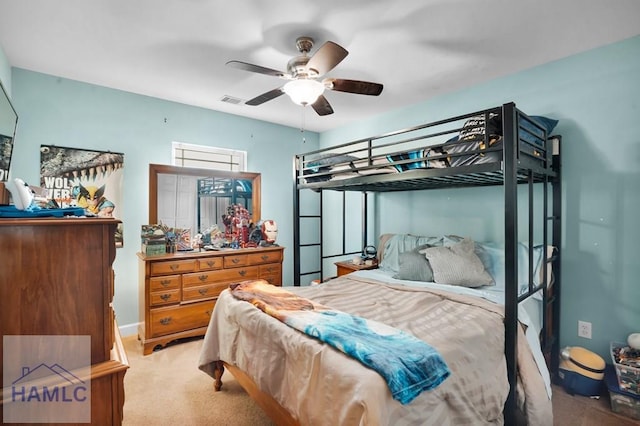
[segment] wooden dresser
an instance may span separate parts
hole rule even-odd
[[[138,338],[142,341],[145,355],[149,354],[158,346],[164,346],[175,339],[204,335],[217,297],[231,283],[251,279],[264,279],[273,285],[282,286],[282,273],[283,247],[263,247],[246,249],[181,253],[151,256],[138,253],[139,261],[139,282],[140,322],[138,330]]]
[[[123,416],[124,392],[123,382],[128,363],[116,323],[112,303],[114,292],[114,275],[112,267],[116,252],[114,234],[119,221],[112,219],[84,218],[32,218],[26,219],[0,219],[0,326],[3,336],[18,335],[57,335],[90,336],[91,367],[84,369],[91,380],[91,425],[121,425]],[[0,360],[3,356],[3,341],[0,339]]]

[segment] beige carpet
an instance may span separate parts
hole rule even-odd
[[[214,379],[197,369],[198,358],[203,339],[196,339],[174,344],[146,356],[142,356],[142,347],[134,335],[123,339],[130,363],[124,382],[125,386],[124,426],[174,425],[183,426],[215,425],[236,426],[274,425],[263,412],[250,398],[228,372],[223,375],[223,391],[215,392],[213,387]]]
[[[123,339],[130,363],[130,367],[125,376],[124,426],[166,425],[193,426],[207,425],[246,426],[274,425],[228,372],[223,377],[223,391],[214,392],[212,378],[196,368],[202,342],[201,338],[182,341],[143,357],[141,345],[134,335]],[[640,422],[610,412],[609,400],[606,396],[599,400],[569,395],[554,385],[553,409],[555,426],[638,426]]]
[[[607,391],[598,400],[577,395],[569,395],[560,387],[554,386],[553,395],[554,425],[559,426],[636,426],[640,425],[640,421],[616,414],[611,411],[610,402]]]

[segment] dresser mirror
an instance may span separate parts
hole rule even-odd
[[[16,112],[11,103],[7,93],[4,88],[4,87],[0,81],[0,182],[7,181],[10,167],[13,144],[18,117]]]
[[[222,171],[153,164],[149,164],[149,224],[162,224],[175,228],[190,229],[192,234],[199,233],[217,224],[219,229],[223,231],[222,216],[227,212],[227,207],[233,204],[240,204],[249,211],[252,220],[255,224],[260,220],[261,190],[261,177],[260,173]]]

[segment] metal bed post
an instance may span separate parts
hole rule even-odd
[[[510,388],[504,410],[505,425],[516,425],[517,400],[516,395],[517,373],[517,306],[518,290],[517,279],[518,275],[517,266],[518,215],[517,202],[517,180],[518,154],[516,141],[517,129],[516,112],[514,103],[503,104],[503,134],[504,140],[503,145],[504,189],[505,229],[505,288],[505,354],[507,366],[507,372]]]
[[[362,191],[362,206],[363,204],[362,213],[362,243],[361,245],[363,249],[368,245],[368,195],[366,191]]]
[[[561,292],[561,275],[562,220],[562,185],[561,162],[561,136],[556,136],[557,142],[552,149],[557,148],[557,152],[553,151],[553,157],[552,168],[555,172],[555,177],[552,182],[553,204],[553,209],[552,244],[556,249],[552,269],[554,273],[552,318],[553,316],[552,331],[554,339],[551,344],[551,372],[552,376],[558,372],[560,347],[560,334],[559,332]]]
[[[294,274],[294,286],[300,286],[300,219],[301,221],[300,212],[300,190],[298,187],[298,175],[300,167],[298,156],[294,155],[293,160],[293,220],[293,235],[294,245],[293,252]]]

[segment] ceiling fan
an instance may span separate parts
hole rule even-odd
[[[318,115],[322,116],[332,114],[333,109],[323,94],[324,89],[357,94],[378,96],[382,91],[384,85],[376,83],[356,80],[333,78],[324,78],[320,82],[319,78],[333,69],[348,55],[348,51],[336,43],[329,41],[325,42],[313,55],[309,55],[315,41],[310,37],[303,36],[296,39],[296,46],[301,54],[291,59],[288,63],[286,72],[234,60],[227,62],[226,65],[243,70],[278,77],[289,81],[281,87],[271,90],[245,102],[246,105],[257,106],[285,94],[289,95],[293,102],[303,106],[311,105]]]

